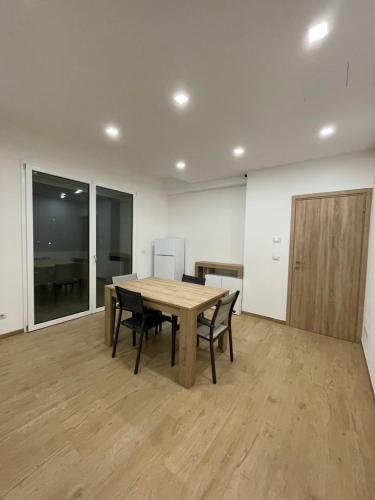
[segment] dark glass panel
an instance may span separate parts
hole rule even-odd
[[[33,171],[33,222],[34,244],[34,322],[37,324],[89,310],[89,188],[88,184]]]
[[[133,195],[100,187],[97,187],[96,200],[96,300],[97,307],[104,306],[104,285],[112,282],[112,277],[132,273],[132,249],[133,227]]]

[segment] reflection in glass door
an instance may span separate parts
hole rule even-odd
[[[131,194],[97,186],[96,191],[96,305],[98,308],[104,306],[104,285],[108,284],[112,282],[112,277],[132,273],[133,243],[133,195]]]
[[[33,316],[35,325],[84,312],[89,310],[89,185],[84,183],[32,170],[32,191],[33,251],[33,297],[34,309]]]

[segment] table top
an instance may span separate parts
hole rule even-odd
[[[229,290],[221,288],[199,285],[178,281],[164,279],[153,277],[130,281],[121,285],[122,288],[132,291],[141,293],[143,298],[146,300],[168,305],[181,309],[187,309],[189,310],[201,307],[206,303],[209,303],[216,299],[218,300],[227,294]],[[114,285],[105,285],[109,288],[114,289]]]

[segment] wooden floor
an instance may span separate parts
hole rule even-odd
[[[218,385],[212,385],[207,346],[199,350],[197,384],[189,391],[176,384],[178,369],[169,367],[170,336],[167,327],[161,337],[151,338],[145,345],[139,376],[132,375],[135,354],[128,335],[122,335],[116,360],[112,360],[110,350],[103,345],[103,315],[98,314],[29,334],[0,339],[0,498],[8,500],[111,499],[147,499],[346,500],[375,500],[375,410],[360,346],[293,329],[264,320],[243,315],[234,321],[235,362],[231,365],[227,354],[217,354]]]

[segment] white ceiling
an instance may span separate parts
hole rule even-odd
[[[18,128],[70,149],[162,177],[177,177],[189,182],[236,175],[251,169],[282,164],[375,147],[375,2],[371,0],[308,1],[304,0],[42,0],[0,0],[0,125]],[[305,37],[308,27],[326,18],[332,27],[329,36],[311,49],[306,46]],[[184,110],[176,109],[171,102],[173,91],[184,87],[191,95],[191,104]],[[102,127],[113,122],[123,130],[121,140],[114,142],[103,136]],[[322,140],[317,135],[319,128],[329,122],[337,126],[336,136]],[[245,145],[247,153],[242,159],[233,159],[230,149],[237,144]],[[184,172],[175,171],[174,162],[183,158],[188,164]],[[349,85],[346,89],[346,68],[350,61]]]

